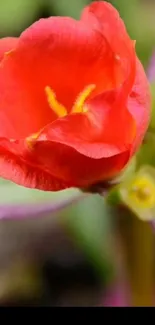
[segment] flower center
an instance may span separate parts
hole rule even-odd
[[[70,113],[72,114],[75,113],[86,113],[88,110],[88,108],[85,102],[88,97],[89,97],[91,93],[96,87],[94,84],[90,84],[92,85],[88,85],[78,96],[72,108]],[[68,113],[66,107],[61,104],[56,98],[56,96],[53,90],[48,86],[45,87],[45,92],[47,97],[48,103],[50,107],[55,113],[58,117],[63,117],[67,115],[68,115]],[[26,138],[26,142],[29,148],[29,149],[33,149],[33,146],[35,141],[38,137],[40,133],[40,131],[36,133],[35,133]]]
[[[154,206],[155,202],[155,187],[150,180],[144,177],[142,177],[133,184],[130,190],[130,196],[132,197],[133,203],[135,200],[135,203],[146,208],[150,208],[150,207]]]
[[[92,92],[96,87],[94,84],[90,84],[92,85],[88,85],[78,96],[71,110],[71,114],[76,113],[83,113],[87,112],[87,106],[85,103],[85,102],[88,98]],[[50,108],[53,110],[58,117],[63,117],[67,115],[68,113],[66,107],[59,103],[53,90],[48,86],[46,86],[45,89],[45,91]]]

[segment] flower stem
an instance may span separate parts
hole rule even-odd
[[[128,212],[122,212],[119,217],[119,228],[121,237],[121,241],[123,246],[124,254],[125,269],[129,283],[130,289],[130,298],[132,306],[153,306],[154,276],[154,241],[153,230],[150,224],[145,222],[140,221],[139,219],[132,215]]]

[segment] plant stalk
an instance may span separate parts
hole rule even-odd
[[[136,217],[129,212],[131,211],[121,210],[118,219],[119,233],[123,250],[125,271],[127,276],[128,281],[130,290],[130,296],[131,306],[141,307],[148,306],[154,306],[154,239],[153,230],[150,224],[146,222],[141,221]]]

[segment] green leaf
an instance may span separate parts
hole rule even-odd
[[[153,131],[148,131],[145,136],[145,138],[143,143],[138,152],[136,156],[137,160],[137,166],[139,167],[143,165],[148,165],[155,166],[155,149],[154,151],[155,145],[155,133],[151,132]]]
[[[42,1],[40,0],[13,0],[15,1],[9,0],[4,0],[0,2],[0,33],[1,37],[6,36],[18,35],[35,20],[35,16]]]
[[[15,204],[30,203],[50,201],[55,203],[60,201],[61,199],[63,200],[66,198],[77,196],[79,192],[77,189],[73,189],[65,190],[57,192],[46,192],[39,190],[31,189],[20,186],[15,184],[11,182],[0,179],[0,204]]]
[[[136,156],[134,156],[129,162],[122,172],[114,179],[114,183],[118,183],[124,181],[132,176],[136,169],[137,163]]]
[[[89,260],[100,275],[102,279],[103,278],[107,277],[107,281],[112,275],[113,269],[111,259],[111,253],[110,246],[111,248],[110,237],[110,221],[109,210],[103,198],[97,195],[91,195],[85,199],[80,202],[68,210],[61,220],[63,224],[70,233],[73,239],[77,244],[85,253]]]
[[[136,40],[136,47],[137,53],[139,57],[145,66],[147,65],[149,59],[154,47],[155,41],[155,28],[154,19],[155,5],[155,1],[151,1],[131,0],[130,1],[124,0],[111,0],[110,2],[117,8],[121,16],[125,23],[126,27],[131,39]]]

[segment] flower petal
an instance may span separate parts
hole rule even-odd
[[[111,179],[114,176],[124,167],[128,160],[129,156],[129,151],[126,151],[108,158],[96,159],[90,158],[81,154],[72,148],[63,144],[45,141],[37,141],[34,149],[34,153],[32,150],[32,160],[34,156],[35,161],[46,169],[52,171],[54,176],[64,180],[64,182],[67,181],[72,184],[73,187],[86,187],[91,185],[99,181]]]
[[[85,21],[76,21],[70,18],[54,17],[46,19],[42,19],[31,26],[20,36],[18,44],[15,50],[3,60],[0,70],[0,98],[1,108],[0,113],[1,125],[0,136],[6,136],[12,138],[23,138],[39,130],[56,118],[55,114],[49,106],[45,92],[45,87],[49,86],[56,94],[58,101],[70,109],[79,94],[86,87],[91,84],[95,84],[96,86],[93,96],[110,89],[120,86],[126,76],[126,72],[122,66],[122,60],[128,61],[131,52],[126,50],[126,59],[120,57],[119,61],[117,57],[117,49],[113,48],[104,33],[95,29],[93,24],[88,25]],[[122,28],[117,32],[122,33]],[[116,18],[114,16],[114,23]],[[126,42],[124,46],[126,49]]]
[[[40,169],[38,166],[31,164],[22,157],[24,148],[20,145],[11,143],[6,139],[0,139],[0,177],[10,180],[20,185],[31,188],[36,188],[41,190],[52,191],[50,190],[56,191],[61,190],[65,188],[71,187],[70,185],[59,179],[55,178],[52,174],[47,172],[40,167]]]
[[[131,154],[133,154],[141,143],[143,139],[145,133],[149,124],[151,112],[151,102],[150,89],[148,81],[143,67],[139,59],[137,59],[136,64],[136,77],[133,88],[128,99],[128,101],[127,106],[129,111],[132,115],[135,120],[137,128],[137,133],[136,137]]]
[[[150,62],[147,70],[147,74],[148,78],[151,83],[155,82],[155,52],[154,52],[150,60]]]
[[[114,177],[125,165],[141,141],[148,124],[148,113],[150,104],[146,78],[143,69],[138,60],[137,67],[135,61],[136,56],[133,43],[128,36],[125,27],[116,10],[108,3],[100,1],[93,3],[84,10],[81,21],[76,21],[70,18],[54,17],[38,21],[25,31],[19,38],[14,50],[3,57],[0,67],[0,101],[1,105],[0,114],[1,123],[0,138],[0,176],[10,179],[17,183],[25,186],[47,190],[58,190],[68,187],[86,187],[96,182]],[[57,100],[70,111],[77,97],[85,88],[92,84],[96,86],[90,98],[86,101],[87,109],[82,114],[76,113],[57,119],[56,113],[50,107],[45,91],[48,87],[56,93]],[[32,135],[37,132],[35,139]],[[134,150],[131,149],[134,141]]]
[[[26,187],[36,188],[48,191],[56,191],[70,187],[87,187],[98,181],[109,179],[117,174],[126,164],[129,158],[129,151],[127,151],[109,158],[97,159],[92,159],[81,154],[72,148],[62,144],[46,141],[39,141],[35,142],[34,147],[31,148],[22,141],[10,142],[6,139],[0,138],[0,176],[7,179],[11,180],[20,185],[24,185]]]
[[[12,37],[8,37],[4,38],[1,38],[0,41],[0,62],[3,58],[5,53],[9,51],[14,49],[17,45],[18,41],[18,38]]]
[[[91,100],[88,105],[88,112],[84,114],[77,114],[69,115],[62,119],[58,119],[44,128],[38,136],[36,141],[49,141],[63,144],[73,148],[83,155],[96,159],[107,158],[118,154],[124,151],[129,150],[135,136],[135,123],[133,118],[127,109],[121,110],[121,102],[120,105],[120,110],[116,109],[114,105],[117,97],[117,92],[111,92],[109,91]],[[121,128],[117,127],[121,124]]]
[[[0,205],[0,221],[5,219],[6,220],[11,220],[9,219],[18,220],[23,220],[28,218],[31,219],[31,218],[36,219],[40,218],[50,215],[58,213],[62,210],[69,206],[70,206],[85,198],[85,194],[81,194],[77,193],[79,194],[73,195],[67,199],[59,199],[59,201],[55,202],[49,202],[37,204],[22,204],[14,205],[16,204],[11,205],[9,204],[4,205]]]
[[[119,69],[121,65],[121,69],[117,70],[117,75],[122,74],[125,80],[127,75],[130,70],[130,57],[132,60],[133,48],[133,43],[127,33],[125,25],[123,21],[119,15],[119,12],[110,4],[104,1],[95,1],[88,5],[84,10],[81,17],[82,21],[83,21],[89,25],[92,25],[95,30],[102,35],[109,45],[114,55],[115,60],[119,62]]]

